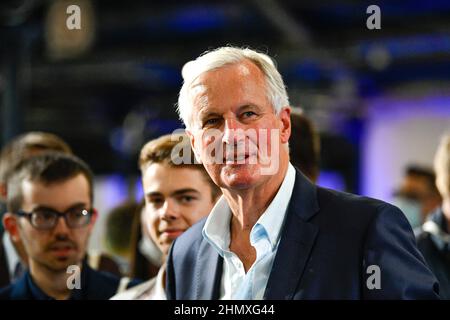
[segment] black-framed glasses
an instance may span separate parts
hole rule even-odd
[[[91,219],[94,209],[77,208],[73,208],[61,213],[61,212],[47,208],[38,208],[31,212],[26,212],[22,210],[18,210],[17,215],[22,216],[28,218],[32,226],[40,230],[49,230],[54,228],[57,224],[60,217],[63,217],[66,223],[67,227],[72,228],[80,228],[88,225]]]

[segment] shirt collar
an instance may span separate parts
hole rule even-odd
[[[295,181],[295,170],[293,166],[289,163],[288,169],[282,184],[279,189],[275,197],[272,201],[269,206],[266,210],[261,216],[258,220],[256,224],[253,228],[254,229],[256,225],[261,225],[265,230],[268,236],[273,250],[275,248],[278,242],[280,235],[281,228],[283,223],[285,214],[291,197]]]
[[[152,295],[152,299],[155,300],[167,300],[167,298],[165,292],[165,281],[166,269],[166,265],[164,264],[160,269],[156,277],[155,287],[154,288],[154,294]]]
[[[221,196],[213,208],[206,221],[202,231],[203,237],[218,251],[221,256],[223,256],[224,251],[228,251],[230,241],[229,226],[230,221],[231,217],[231,210],[224,196]]]
[[[268,236],[273,250],[276,246],[280,236],[281,229],[294,186],[295,180],[295,169],[290,163],[283,181],[276,195],[264,213],[260,217],[255,225],[252,229],[251,234],[254,234],[255,230],[262,227]],[[223,195],[213,208],[206,221],[202,231],[203,236],[218,252],[222,257],[225,251],[229,251],[230,237],[229,227],[231,216],[231,209]]]

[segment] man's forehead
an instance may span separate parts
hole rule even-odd
[[[142,176],[142,180],[144,187],[148,185],[155,186],[172,184],[176,187],[181,186],[179,187],[185,188],[193,185],[190,181],[180,180],[180,177],[187,177],[185,176],[195,177],[201,180],[202,176],[201,171],[193,166],[183,165],[174,165],[163,162],[161,163],[153,163],[148,166],[144,171]]]
[[[21,183],[24,203],[27,202],[39,202],[41,201],[62,204],[63,202],[67,202],[78,201],[90,201],[89,190],[90,187],[87,179],[84,175],[80,174],[65,180],[48,183],[45,183],[41,181],[32,181],[28,179],[24,179]],[[69,190],[71,194],[68,194]]]

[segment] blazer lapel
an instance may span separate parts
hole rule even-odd
[[[203,239],[198,252],[195,273],[195,279],[196,287],[195,298],[198,300],[218,300],[220,296],[220,289],[223,267],[223,259],[212,246],[207,241]]]
[[[273,300],[282,299],[292,299],[296,289],[303,275],[305,267],[316,239],[319,230],[317,226],[311,223],[307,222],[319,209],[316,194],[316,187],[305,177],[298,171],[297,171],[295,184],[288,209],[286,213],[282,234],[265,292],[264,299],[269,299]]]

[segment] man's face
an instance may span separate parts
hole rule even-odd
[[[266,83],[263,73],[253,63],[246,61],[237,64],[229,65],[202,74],[193,82],[190,88],[190,95],[193,106],[192,115],[192,126],[187,132],[190,137],[197,159],[201,161],[215,183],[221,188],[234,189],[245,189],[263,184],[269,176],[277,173],[283,152],[288,153],[282,145],[288,142],[290,131],[290,110],[287,106],[281,110],[277,117],[266,94]],[[275,168],[271,173],[268,167]]]
[[[166,164],[154,163],[149,166],[145,171],[143,175],[143,185],[145,196],[145,207],[149,232],[153,240],[166,256],[171,244],[175,238],[182,234],[185,230],[204,217],[208,215],[214,205],[211,192],[211,187],[199,170],[183,167],[176,168]]]
[[[78,228],[69,228],[63,218],[59,218],[58,222],[54,228],[49,230],[39,230],[32,226],[29,219],[25,217],[17,217],[18,221],[18,235],[24,246],[29,258],[30,265],[37,264],[45,267],[53,271],[65,271],[69,265],[79,264],[85,256],[87,246],[90,233],[95,222],[96,216],[93,216],[90,223],[86,226]],[[84,175],[80,174],[65,181],[46,185],[39,182],[22,181],[23,199],[22,210],[26,212],[32,212],[39,209],[49,209],[61,212],[65,212],[70,209],[80,208],[91,209],[92,204],[89,195],[89,186],[88,181]]]

